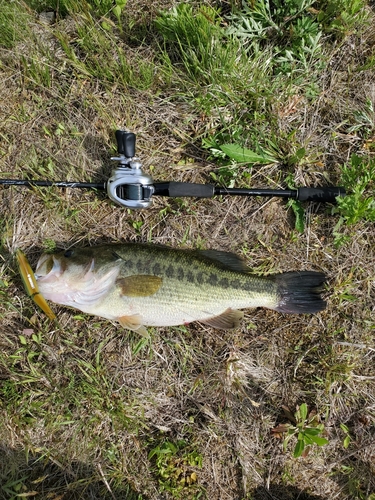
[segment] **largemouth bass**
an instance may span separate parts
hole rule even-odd
[[[40,291],[47,300],[78,309],[86,313],[118,321],[123,327],[146,334],[145,326],[173,326],[198,321],[219,329],[236,328],[244,314],[237,309],[264,307],[284,313],[315,313],[325,308],[326,304],[320,295],[326,277],[323,273],[311,271],[289,272],[262,277],[251,274],[243,260],[234,254],[215,250],[194,251],[140,244],[113,244],[66,250],[56,254],[43,254],[39,260],[35,274]]]

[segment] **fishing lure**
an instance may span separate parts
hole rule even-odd
[[[27,293],[33,300],[42,310],[46,314],[48,318],[52,320],[56,319],[56,316],[49,306],[48,304],[39,290],[34,273],[24,253],[19,249],[17,249],[15,254],[20,273],[20,275]]]

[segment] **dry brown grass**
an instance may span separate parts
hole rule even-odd
[[[297,234],[292,213],[282,201],[235,198],[181,201],[157,198],[148,211],[132,212],[112,205],[102,194],[52,189],[1,188],[0,193],[0,327],[0,411],[1,417],[0,498],[16,498],[10,491],[41,499],[106,498],[173,498],[160,489],[158,470],[148,453],[163,442],[185,440],[185,446],[172,463],[187,475],[196,472],[198,482],[183,491],[181,498],[188,498],[200,489],[207,499],[373,499],[375,494],[375,420],[374,361],[375,237],[373,224],[359,222],[350,241],[339,249],[334,246],[332,230],[338,218],[322,205],[306,207],[306,232]],[[1,177],[106,180],[112,167],[108,157],[114,153],[114,129],[126,126],[137,134],[137,153],[156,180],[207,182],[216,167],[200,147],[200,134],[213,123],[178,95],[178,82],[166,85],[162,72],[149,90],[105,83],[70,67],[50,27],[35,20],[28,26],[30,38],[0,52]],[[44,249],[120,241],[137,241],[228,250],[242,254],[256,271],[269,272],[310,268],[324,271],[329,277],[327,310],[315,316],[289,317],[265,310],[247,311],[241,329],[222,333],[198,324],[187,327],[150,329],[150,343],[108,322],[55,306],[59,325],[51,325],[24,293],[13,256],[16,247],[24,250],[33,266]],[[273,107],[281,136],[296,129],[295,141],[309,149],[307,162],[294,168],[296,184],[339,182],[339,165],[349,160],[351,153],[365,151],[368,140],[344,127],[369,98],[375,107],[374,70],[357,70],[374,51],[373,27],[349,37],[334,50],[321,77],[321,91],[314,101],[295,95],[283,103],[275,96]],[[281,439],[270,432],[277,424],[288,422],[283,406],[293,411],[305,401],[324,423],[328,446],[313,449],[307,457],[294,459],[291,445],[284,454]],[[51,70],[51,84],[45,85],[26,72],[21,56],[31,60],[46,58]],[[127,8],[136,22],[152,18],[165,2],[129,2]],[[283,166],[260,167],[251,179],[254,185],[283,182]],[[178,460],[194,451],[202,456],[202,468]],[[145,45],[129,47],[129,58],[139,50],[151,60],[153,49]],[[69,18],[61,21],[60,30],[75,40]],[[347,425],[351,439],[348,449],[343,448],[344,433],[339,424]]]

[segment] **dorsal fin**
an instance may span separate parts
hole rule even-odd
[[[214,250],[208,249],[210,250],[198,250],[197,253],[201,255],[205,258],[219,263],[225,268],[238,272],[248,272],[250,271],[244,260],[236,254],[229,252]]]

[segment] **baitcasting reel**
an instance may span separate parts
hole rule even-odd
[[[117,167],[112,170],[112,175],[108,180],[106,184],[107,193],[110,199],[116,203],[132,209],[147,208],[152,204],[151,197],[155,192],[152,177],[146,174],[142,171],[142,163],[135,156],[135,149],[136,137],[134,133],[123,130],[117,130],[115,134],[117,142],[118,157],[111,157],[111,160],[119,162]]]

